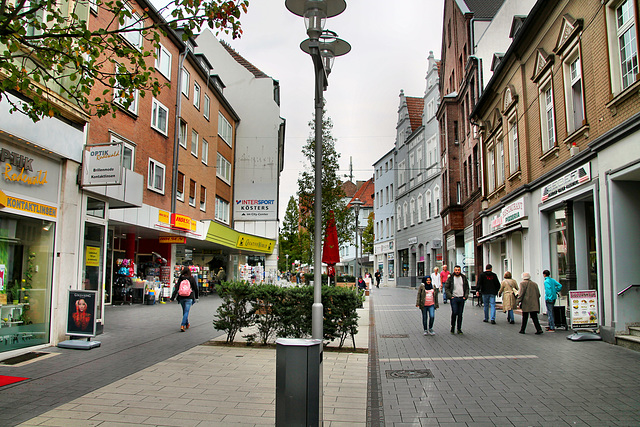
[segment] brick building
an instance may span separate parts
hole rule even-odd
[[[516,278],[524,271],[531,272],[534,281],[542,282],[542,271],[546,269],[563,285],[561,304],[572,310],[567,297],[568,290],[597,291],[597,302],[587,309],[597,317],[594,325],[609,342],[640,320],[638,291],[628,287],[635,282],[640,270],[633,257],[633,242],[640,237],[638,176],[640,153],[638,128],[640,116],[637,45],[638,12],[636,3],[630,0],[604,2],[584,1],[537,2],[525,21],[516,24],[513,42],[494,70],[494,74],[472,113],[472,119],[481,126],[484,182],[481,243],[484,258],[504,271],[511,270]]]

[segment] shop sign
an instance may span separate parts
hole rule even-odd
[[[571,317],[572,329],[594,329],[598,327],[597,295],[595,290],[585,290],[581,291],[569,291],[569,299],[571,306]]]
[[[266,239],[257,237],[244,235],[240,235],[238,238],[237,245],[235,245],[239,248],[271,252],[274,246],[274,241],[270,239]]]
[[[171,215],[171,227],[181,229],[187,230],[191,230],[192,228],[191,222],[192,222],[191,218],[187,216],[174,213],[172,214]]]
[[[234,216],[242,220],[255,219],[268,220],[276,218],[273,218],[276,208],[275,199],[249,198],[251,199],[236,199],[234,206]]]
[[[547,185],[542,188],[542,194],[541,201],[544,202],[548,200],[572,189],[586,182],[590,181],[590,164],[588,163],[581,166]]]
[[[158,220],[160,223],[169,224],[170,224],[170,217],[171,217],[170,213],[159,209]]]
[[[524,201],[524,197],[507,205],[502,209],[500,214],[495,217],[491,222],[491,227],[496,228],[503,225],[506,225],[512,222],[523,219],[525,216]]]
[[[122,182],[122,160],[123,154],[122,143],[118,144],[91,145],[84,151],[82,185],[87,186],[120,185]]]
[[[394,260],[394,255],[395,254],[391,253],[387,255],[387,259],[390,260]]]
[[[413,244],[417,244],[418,240],[417,237],[410,237],[412,238],[408,238],[408,243],[409,245]]]
[[[186,242],[186,237],[178,236],[160,236],[159,239],[159,243],[172,244],[185,244]]]
[[[4,163],[2,174],[5,181],[16,182],[31,186],[40,186],[47,183],[47,170],[42,170],[34,171],[33,163],[34,159],[16,152],[11,151],[3,147],[0,151],[0,162]]]
[[[0,173],[4,190],[26,195],[31,198],[57,204],[59,195],[60,162],[43,156],[2,143],[0,147]]]
[[[100,263],[100,247],[87,246],[85,256],[85,266],[92,267],[99,267]]]
[[[12,208],[20,211],[42,215],[55,218],[57,215],[57,208],[43,204],[32,202],[9,196],[7,196],[0,190],[0,207]]]
[[[442,247],[442,243],[441,239],[434,239],[432,242],[432,248],[435,249],[441,249]]]

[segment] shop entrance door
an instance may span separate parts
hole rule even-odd
[[[103,310],[105,301],[105,269],[107,244],[106,240],[107,221],[106,202],[89,197],[86,197],[86,205],[84,228],[84,236],[81,278],[81,289],[86,290],[93,290],[97,291],[97,299],[96,303],[97,309],[96,318],[97,322],[104,324]]]

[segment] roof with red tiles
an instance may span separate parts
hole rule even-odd
[[[353,197],[357,190],[357,186],[351,181],[347,181],[342,183],[342,187],[345,193],[345,197],[353,198]]]
[[[406,97],[406,100],[409,113],[409,117],[411,126],[411,131],[413,132],[422,125],[422,116],[424,109],[424,98],[412,97]]]
[[[257,78],[269,78],[269,76],[265,73],[260,70],[248,61],[243,57],[229,45],[224,41],[221,40],[220,43],[227,51],[239,64],[243,66]]]
[[[367,181],[363,183],[363,184],[356,192],[352,198],[352,202],[356,198],[360,199],[363,203],[362,207],[369,208],[373,208],[373,196],[375,192],[375,188],[373,178],[372,178]],[[348,207],[351,207],[351,200],[348,205]]]

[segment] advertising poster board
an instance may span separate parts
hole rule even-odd
[[[569,291],[569,298],[571,314],[571,325],[572,329],[598,329],[598,313],[597,294],[595,290],[582,290],[580,291]]]
[[[93,337],[96,335],[97,291],[85,290],[69,290],[68,306],[67,327],[66,334],[70,336],[83,337]]]

